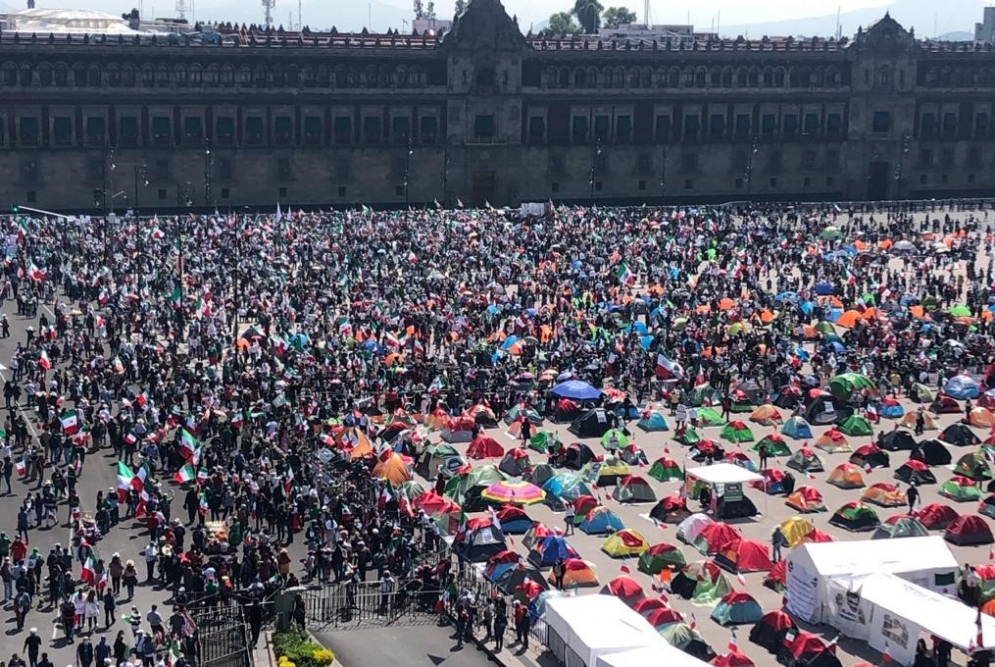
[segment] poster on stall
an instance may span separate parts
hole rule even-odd
[[[827,606],[829,615],[828,622],[844,635],[848,637],[867,641],[870,635],[870,627],[873,605],[863,597],[860,582],[847,579],[831,579],[828,584]]]
[[[919,626],[894,613],[877,606],[875,606],[872,616],[870,637],[868,642],[871,647],[884,654],[890,655],[892,662],[909,667],[914,664],[916,643],[922,630]]]
[[[789,558],[787,565],[786,587],[787,595],[787,608],[790,613],[805,621],[812,622],[820,622],[818,615],[818,593],[817,588],[819,580],[817,576]]]

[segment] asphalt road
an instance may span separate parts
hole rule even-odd
[[[407,667],[485,667],[491,664],[486,653],[477,649],[474,645],[465,645],[459,649],[452,637],[453,628],[422,627],[390,627],[342,632],[326,632],[316,633],[317,639],[334,651],[338,660],[346,667],[378,667],[386,665],[403,665]]]

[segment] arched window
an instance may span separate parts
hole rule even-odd
[[[717,68],[711,68],[709,72],[709,83],[710,87],[715,88],[719,88],[721,85],[721,70]]]
[[[783,88],[785,84],[785,69],[782,67],[780,67],[775,70],[774,79],[774,83],[775,87],[779,88]]]
[[[601,87],[606,88],[612,88],[612,70],[608,67],[603,67],[599,79],[599,83]]]
[[[598,70],[594,67],[588,67],[586,70],[586,87],[591,88],[597,88],[599,79]]]
[[[101,72],[98,66],[93,66],[88,70],[87,75],[88,85],[91,87],[99,87],[101,84]]]
[[[839,84],[839,75],[838,70],[834,67],[828,67],[825,72],[825,78],[824,85],[828,87],[837,87]]]
[[[705,88],[706,84],[707,71],[703,66],[696,71],[695,76],[695,87],[700,88]]]
[[[61,87],[68,85],[68,67],[63,63],[56,63],[54,70],[54,75],[55,85]]]
[[[113,87],[119,87],[121,83],[121,79],[119,66],[114,63],[110,63],[106,69],[108,86]]]
[[[630,67],[627,72],[626,81],[627,79],[627,87],[631,89],[638,89],[640,85],[640,79],[639,70],[634,67]]]
[[[31,86],[33,81],[33,71],[30,65],[25,64],[20,67],[19,78],[19,82],[21,86]]]
[[[165,64],[162,64],[157,67],[156,74],[156,87],[168,87],[170,84],[170,72],[168,68]]]
[[[53,71],[51,66],[47,63],[41,63],[38,68],[38,72],[39,84],[42,86],[49,86],[53,85]]]
[[[87,84],[87,74],[85,66],[78,64],[73,66],[73,76],[75,87],[85,87]],[[5,80],[8,71],[5,64]],[[15,78],[16,76],[16,70],[13,70]],[[7,85],[13,85],[13,80],[12,82]]]
[[[2,67],[2,84],[5,86],[16,86],[18,78],[17,69],[16,65],[12,63],[4,63]]]
[[[286,80],[286,74],[282,66],[278,65],[272,66],[270,84],[275,87],[284,87]]]
[[[725,68],[722,72],[722,88],[731,88],[733,79],[733,73],[731,68]]]
[[[298,87],[300,83],[300,70],[296,64],[291,64],[286,69],[286,85],[293,87]]]
[[[348,69],[344,66],[340,65],[335,67],[335,84],[337,88],[346,88],[348,85]]]
[[[316,74],[316,87],[321,87],[325,88],[330,86],[331,78],[330,71],[327,65],[322,64],[318,66]],[[414,72],[414,68],[412,68],[411,80],[415,83],[416,79]]]
[[[681,74],[679,68],[674,67],[669,70],[668,75],[668,83],[666,87],[674,89],[679,88],[681,83]]]
[[[774,73],[771,67],[766,67],[763,71],[763,87],[768,88],[773,87],[774,83]]]
[[[179,86],[186,86],[189,80],[187,67],[183,65],[176,65],[174,68],[172,73],[174,85]]]
[[[122,68],[121,75],[122,79],[121,80],[122,86],[131,88],[136,86],[137,79],[135,67],[130,64],[125,64]]]
[[[235,83],[235,71],[233,66],[229,64],[222,65],[220,72],[220,83],[222,87],[233,87]]]
[[[203,77],[203,71],[200,65],[194,64],[188,70],[188,85],[199,87],[202,85]]]
[[[694,75],[694,70],[690,68],[685,68],[683,72],[682,83],[682,87],[687,88],[693,88],[695,84]]]
[[[408,71],[406,66],[400,64],[395,71],[395,81],[398,88],[405,88],[409,86],[408,77]],[[304,70],[308,70],[306,66]]]
[[[551,66],[546,69],[545,76],[545,87],[550,88],[554,88],[558,86],[558,78],[559,74],[556,68]]]
[[[813,87],[822,88],[825,84],[825,70],[821,67],[816,67],[811,76],[810,82]]]
[[[586,70],[583,68],[576,68],[573,73],[573,86],[576,88],[582,89],[587,87],[586,74]]]
[[[746,68],[742,67],[737,70],[737,86],[746,88],[748,81],[748,73]]]
[[[612,72],[612,88],[625,88],[625,70],[621,67],[615,67]]]
[[[220,79],[220,72],[218,66],[215,64],[211,64],[203,71],[203,82],[206,86],[213,87],[218,86]]]
[[[557,88],[569,88],[571,84],[571,70],[567,67],[561,67],[558,71]]]
[[[662,88],[666,88],[668,85],[668,71],[664,68],[659,68],[656,72],[656,86]]]
[[[268,80],[268,74],[266,68],[261,65],[257,65],[253,71],[253,82],[256,87],[266,87]]]
[[[381,65],[378,70],[378,85],[382,88],[390,88],[393,84],[393,69],[385,65]]]
[[[643,67],[640,72],[640,87],[646,89],[653,88],[653,72],[652,68],[648,67]]]
[[[749,87],[758,87],[760,75],[758,67],[752,67],[749,71],[748,83]]]

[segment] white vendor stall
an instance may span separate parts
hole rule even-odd
[[[598,656],[635,648],[670,647],[646,620],[617,597],[605,595],[584,595],[578,596],[551,598],[546,602],[545,615],[547,630],[547,647],[565,667],[596,667]]]
[[[687,654],[680,650],[669,645],[645,647],[600,655],[597,659],[596,667],[650,667],[667,665],[665,667],[708,667],[708,663]]]
[[[889,654],[893,661],[906,666],[914,664],[916,643],[922,634],[941,637],[965,652],[995,645],[995,618],[984,614],[980,615],[982,635],[980,646],[978,639],[978,611],[957,600],[929,590],[892,574],[873,574],[864,576],[833,578],[828,587],[828,622],[849,637],[863,640],[880,652]]]
[[[717,519],[724,518],[742,518],[757,515],[757,509],[751,500],[745,496],[745,488],[751,482],[765,480],[762,476],[738,465],[727,463],[718,463],[713,465],[694,468],[685,470],[685,491],[689,499],[697,499],[702,486],[706,485],[711,489],[713,517]],[[764,494],[765,503],[768,495]]]
[[[801,620],[813,623],[829,623],[829,584],[833,578],[857,576],[873,573],[891,573],[942,595],[953,595],[956,590],[957,562],[942,537],[930,536],[887,540],[869,540],[803,544],[791,550],[786,559],[786,594],[788,611]]]

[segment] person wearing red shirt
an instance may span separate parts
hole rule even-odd
[[[15,564],[24,560],[27,555],[27,544],[18,536],[11,545],[10,552],[12,560]]]

